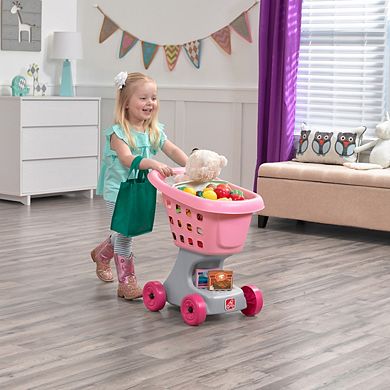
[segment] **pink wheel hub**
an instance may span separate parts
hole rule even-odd
[[[143,289],[143,301],[146,308],[152,312],[161,310],[165,306],[166,300],[166,294],[164,286],[160,282],[156,281],[151,281],[146,283]]]
[[[252,285],[247,285],[242,287],[242,290],[244,294],[245,300],[246,298],[247,307],[240,311],[246,316],[254,316],[260,312],[263,306],[263,298],[262,293],[256,286]]]
[[[199,325],[205,321],[207,313],[206,305],[204,299],[200,295],[196,294],[192,294],[184,297],[181,303],[180,308],[183,320],[189,325],[194,326]]]

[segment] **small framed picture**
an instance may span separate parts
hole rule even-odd
[[[42,4],[41,0],[2,0],[1,19],[1,50],[18,51],[30,51],[37,52],[41,51],[41,31],[42,9]]]

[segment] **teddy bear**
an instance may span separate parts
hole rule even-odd
[[[213,180],[219,176],[221,169],[227,165],[227,161],[226,157],[217,153],[213,151],[203,149],[199,149],[195,148],[191,153],[187,161],[185,168],[185,174],[181,175],[178,175],[175,179],[176,182],[184,181],[188,181],[188,180],[202,183]]]
[[[360,170],[375,169],[379,169],[386,168],[390,167],[390,118],[388,113],[386,113],[386,120],[380,123],[376,127],[375,134],[378,138],[371,141],[366,144],[359,146],[355,148],[355,152],[358,153],[372,148],[369,158],[369,163],[344,163],[343,165],[351,168]]]

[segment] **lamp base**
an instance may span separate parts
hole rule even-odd
[[[69,60],[65,58],[63,65],[61,82],[60,91],[60,96],[63,96],[70,97],[74,96],[73,85],[72,79],[71,64]]]

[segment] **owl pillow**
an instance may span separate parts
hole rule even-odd
[[[341,165],[346,162],[356,162],[358,158],[355,148],[361,144],[362,138],[367,127],[362,126],[352,130],[346,130],[320,131],[307,128],[306,124],[302,124],[301,128],[301,132],[297,148],[295,161],[316,163],[335,164]]]

